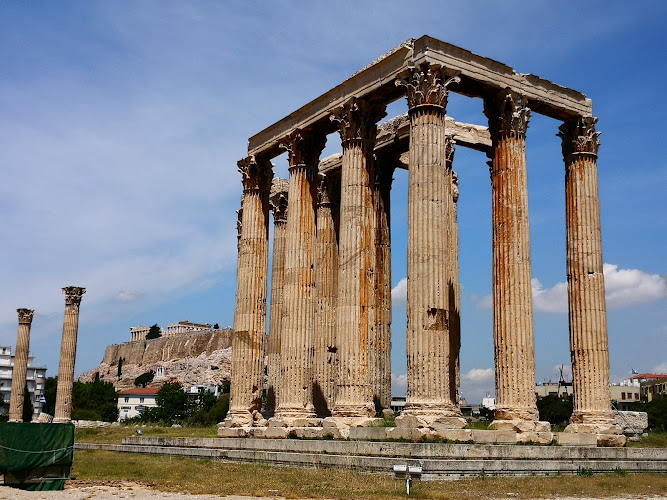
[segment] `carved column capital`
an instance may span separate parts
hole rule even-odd
[[[456,172],[452,170],[452,194],[454,203],[457,203],[459,198],[459,181],[457,172]]]
[[[315,169],[319,161],[320,155],[326,143],[326,135],[316,130],[303,131],[297,129],[291,133],[284,141],[280,143],[280,147],[288,152],[288,161],[290,170],[294,168],[305,168]]]
[[[454,137],[448,134],[445,138],[445,159],[447,168],[451,168],[453,163],[454,156],[455,150],[455,143]]]
[[[524,96],[512,90],[508,87],[494,95],[484,99],[484,112],[489,121],[489,130],[493,140],[495,140],[500,136],[504,136],[525,137],[530,116],[530,110],[527,106],[527,98]]]
[[[244,193],[255,191],[269,191],[273,175],[272,167],[270,161],[257,158],[254,156],[249,156],[237,162],[238,170],[242,176],[242,180],[244,188]]]
[[[447,76],[441,67],[427,63],[423,63],[417,67],[411,67],[404,73],[400,74],[395,82],[395,86],[402,86],[406,87],[407,94],[406,96],[409,108],[426,105],[435,106],[446,108],[449,93],[448,88],[449,86],[460,82],[460,77],[456,75],[452,76]]]
[[[337,123],[341,138],[343,144],[352,141],[374,142],[377,134],[377,122],[386,115],[385,106],[380,104],[370,103],[363,99],[353,98],[341,107],[335,110],[330,117],[331,120]]]
[[[317,202],[318,206],[331,206],[331,197],[329,192],[330,186],[330,181],[327,175],[323,173],[318,174],[319,179],[318,190]]]
[[[286,192],[282,192],[277,194],[270,199],[270,205],[273,212],[274,220],[274,224],[286,223],[287,219],[288,197]]]
[[[78,307],[80,304],[82,297],[86,292],[86,289],[81,287],[68,286],[63,288],[63,292],[66,296],[66,305],[72,305]]]
[[[18,316],[18,320],[19,324],[31,324],[32,320],[33,320],[34,310],[32,310],[24,308],[20,308],[18,309],[17,310]]]
[[[563,123],[559,128],[558,136],[562,138],[562,150],[564,159],[574,154],[585,154],[597,156],[600,144],[598,137],[601,133],[595,131],[595,125],[598,120],[596,117],[580,117],[580,118]]]

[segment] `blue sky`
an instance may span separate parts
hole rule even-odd
[[[4,246],[0,266],[0,345],[15,345],[17,307],[35,308],[30,351],[53,375],[57,372],[64,301],[60,288],[72,284],[89,289],[82,302],[76,373],[92,369],[101,361],[105,345],[129,340],[129,327],[185,320],[231,325],[233,321],[236,255],[235,212],[242,189],[235,162],[245,156],[248,138],[340,82],[405,39],[427,34],[582,92],[592,99],[601,137],[599,169],[612,379],[621,380],[634,370],[667,372],[666,177],[664,151],[667,3],[656,1],[641,2],[641,7],[624,2],[419,2],[129,2],[0,2],[0,240]],[[559,364],[570,365],[565,294],[564,173],[556,122],[533,113],[527,138],[532,265],[534,283],[537,381],[557,377]],[[459,148],[454,159],[461,190],[459,205],[462,295],[462,395],[478,402],[486,391],[493,392],[493,349],[489,303],[491,284],[490,182],[484,154]],[[398,172],[392,193],[393,283],[395,287],[393,368],[396,394],[405,389],[405,309],[401,291],[406,265],[407,172]],[[459,121],[485,125],[481,101],[452,94],[447,112]],[[404,99],[389,106],[389,117],[407,110]],[[340,151],[339,139],[330,135],[325,154]],[[286,176],[285,158],[276,159],[276,173]]]

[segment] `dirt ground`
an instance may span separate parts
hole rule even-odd
[[[219,500],[223,498],[227,500],[282,500],[283,497],[252,497],[235,495],[222,497],[214,495],[192,495],[185,493],[162,492],[152,489],[147,485],[129,482],[117,481],[111,481],[92,483],[81,481],[72,481],[67,484],[64,491],[50,492],[31,492],[0,486],[0,500]],[[667,497],[657,496],[618,496],[616,497],[605,497],[605,500],[629,500],[633,499],[658,500],[667,500]],[[557,500],[598,500],[594,498],[585,498],[557,497]]]

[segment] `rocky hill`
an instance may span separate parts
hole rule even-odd
[[[231,368],[231,346],[232,332],[230,328],[207,332],[187,333],[169,337],[110,345],[106,348],[103,360],[98,367],[79,376],[78,380],[82,382],[91,382],[99,375],[100,380],[111,382],[120,390],[134,387],[134,378],[151,370],[156,374],[154,381],[149,386],[157,386],[166,381],[177,381],[185,386],[196,385],[219,385],[230,380]],[[123,358],[120,380],[118,376],[118,361]]]

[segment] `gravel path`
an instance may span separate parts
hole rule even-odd
[[[136,483],[116,481],[109,481],[94,484],[82,482],[68,483],[64,491],[50,492],[29,492],[2,486],[0,486],[0,500],[219,500],[223,499],[228,500],[284,500],[283,497],[259,497],[239,496],[235,495],[222,497],[214,495],[192,495],[185,493],[161,492]],[[657,496],[640,496],[627,496],[605,497],[605,500],[632,500],[636,499],[649,500],[667,500],[667,497]],[[557,497],[557,500],[598,500],[594,498],[574,497]]]

